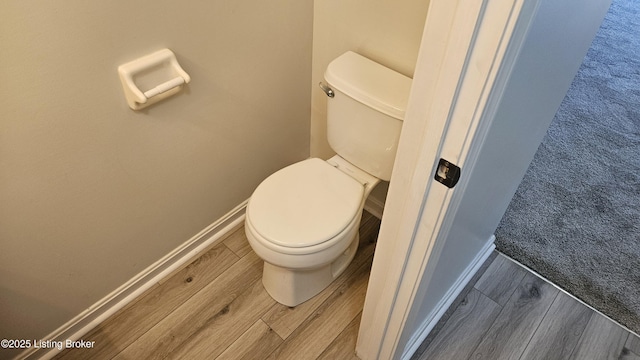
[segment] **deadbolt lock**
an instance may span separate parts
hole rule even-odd
[[[439,161],[434,178],[434,179],[443,184],[449,188],[453,188],[457,183],[460,177],[461,168],[456,165],[446,160],[441,158]]]

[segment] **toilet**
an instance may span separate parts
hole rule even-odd
[[[324,77],[329,86],[320,83],[327,96],[327,134],[330,146],[338,154],[328,160],[312,158],[293,164],[272,174],[259,185],[250,198],[246,209],[245,230],[250,245],[258,256],[264,260],[263,285],[272,298],[284,305],[293,307],[317,295],[345,270],[356,254],[359,240],[358,231],[365,201],[372,190],[381,181],[390,179],[411,84],[411,79],[349,50],[328,64]]]

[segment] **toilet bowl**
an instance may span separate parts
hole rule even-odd
[[[277,301],[288,306],[296,306],[320,292],[345,270],[355,255],[359,240],[358,231],[365,199],[379,180],[355,167],[339,157],[335,157],[326,161],[313,158],[289,166],[271,175],[256,189],[247,206],[245,225],[245,231],[250,244],[256,254],[264,260],[263,284],[268,293]]]
[[[324,74],[329,85],[320,84],[327,95],[327,134],[330,145],[337,155],[326,161],[315,158],[307,159],[284,168],[271,175],[256,188],[247,205],[245,223],[245,230],[249,243],[257,255],[264,260],[263,285],[272,298],[284,305],[295,306],[318,294],[346,269],[356,253],[359,240],[358,231],[365,200],[379,181],[390,179],[412,79],[350,51],[332,61]]]

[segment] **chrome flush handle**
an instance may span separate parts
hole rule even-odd
[[[325,93],[329,98],[333,98],[335,95],[334,91],[327,85],[320,81],[319,86]]]

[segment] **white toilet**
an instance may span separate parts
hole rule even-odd
[[[358,230],[365,200],[378,182],[390,178],[411,84],[411,79],[353,52],[347,52],[331,62],[325,73],[325,78],[330,87],[322,86],[329,97],[327,107],[327,132],[330,145],[337,155],[327,161],[313,158],[296,163],[278,171],[267,178],[258,186],[249,201],[246,212],[245,231],[251,247],[264,261],[263,284],[268,293],[281,304],[295,306],[318,294],[345,270],[355,255],[359,242]]]

